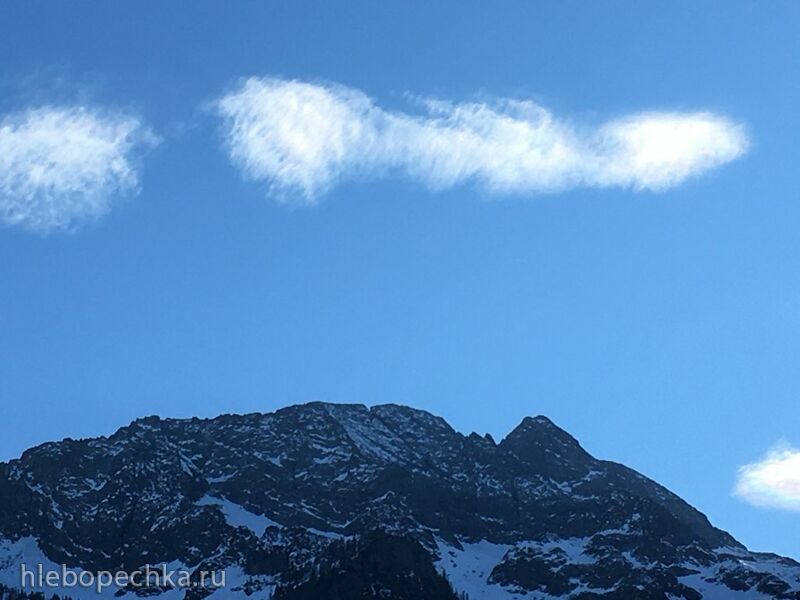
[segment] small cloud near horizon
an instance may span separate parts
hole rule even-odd
[[[76,105],[59,106],[46,105],[4,115],[0,120],[0,223],[40,233],[46,233],[56,230],[72,230],[107,213],[123,196],[138,192],[139,187],[138,152],[158,144],[158,139],[137,117],[90,106]]]
[[[786,441],[782,441],[772,448],[763,459],[757,462],[745,465],[739,468],[737,480],[733,494],[753,506],[775,508],[794,511],[800,511],[800,450],[790,446]]]
[[[489,101],[456,102],[420,99],[421,114],[384,110],[362,91],[344,86],[253,76],[216,101],[215,107],[223,121],[225,145],[230,159],[246,179],[267,183],[270,192],[286,202],[296,198],[308,205],[343,180],[374,179],[397,173],[417,179],[433,191],[471,183],[493,194],[537,194],[584,187],[663,191],[744,155],[750,144],[743,125],[713,112],[645,112],[614,119],[592,128],[580,127],[529,100],[500,99]]]

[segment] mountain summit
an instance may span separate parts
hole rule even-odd
[[[314,402],[265,414],[225,415],[212,419],[139,419],[108,437],[43,444],[0,466],[0,600],[18,597],[20,565],[61,565],[86,571],[132,571],[146,564],[178,565],[190,571],[225,570],[225,589],[106,589],[106,596],[135,600],[137,594],[172,600],[183,598],[316,600],[386,598],[422,600],[602,599],[800,599],[800,564],[786,558],[751,552],[670,491],[627,467],[591,457],[574,438],[544,417],[526,418],[499,444],[488,436],[459,434],[440,417],[400,405],[364,406]],[[44,589],[76,598],[98,598],[87,589]]]

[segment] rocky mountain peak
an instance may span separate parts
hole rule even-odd
[[[500,444],[500,449],[512,453],[520,459],[532,465],[538,472],[561,481],[583,476],[589,471],[594,460],[569,433],[558,427],[549,418],[542,416],[524,418],[521,423],[504,438]]]

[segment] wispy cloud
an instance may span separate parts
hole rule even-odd
[[[740,467],[734,494],[753,505],[800,511],[800,450],[794,448],[782,441],[771,450],[761,461]]]
[[[155,144],[156,138],[136,117],[85,106],[44,106],[9,114],[0,120],[0,222],[39,232],[72,228],[105,214],[120,197],[138,189],[139,179],[136,163],[137,151]]]
[[[416,112],[386,111],[361,91],[341,86],[270,78],[249,78],[217,101],[216,106],[224,121],[225,141],[230,158],[248,179],[266,182],[272,192],[284,199],[298,196],[309,204],[341,180],[371,178],[397,173],[417,178],[435,190],[470,183],[497,194],[532,194],[580,187],[620,187],[638,190],[664,190],[743,155],[749,143],[743,125],[711,112],[655,112],[636,114],[591,127],[583,127],[558,117],[530,100],[497,100],[460,103],[426,99],[416,101]]]

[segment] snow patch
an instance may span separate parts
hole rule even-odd
[[[505,555],[513,546],[493,543],[485,540],[472,543],[463,543],[460,549],[441,540],[436,539],[438,551],[441,558],[434,563],[438,571],[442,571],[458,593],[466,592],[471,600],[522,600],[525,596],[496,584],[490,583],[488,579],[494,567],[501,562]],[[527,600],[532,598],[528,595]]]
[[[229,526],[236,528],[244,527],[250,530],[258,537],[262,537],[268,527],[272,526],[282,528],[283,526],[268,517],[251,512],[240,505],[225,499],[206,495],[194,503],[199,506],[216,506],[220,508]]]
[[[34,577],[34,583],[38,583],[38,567],[42,565],[42,570],[45,574],[50,572],[61,573],[61,566],[48,559],[40,547],[36,538],[28,536],[14,542],[0,538],[0,584],[16,590],[23,590],[22,573],[21,568],[24,564],[27,571],[37,573]],[[26,585],[24,591],[28,592],[42,592],[48,598],[53,594],[70,596],[75,600],[114,600],[116,588],[110,587],[105,589],[100,593],[94,588],[47,586],[43,587]],[[68,569],[79,576],[82,570],[74,568]]]

